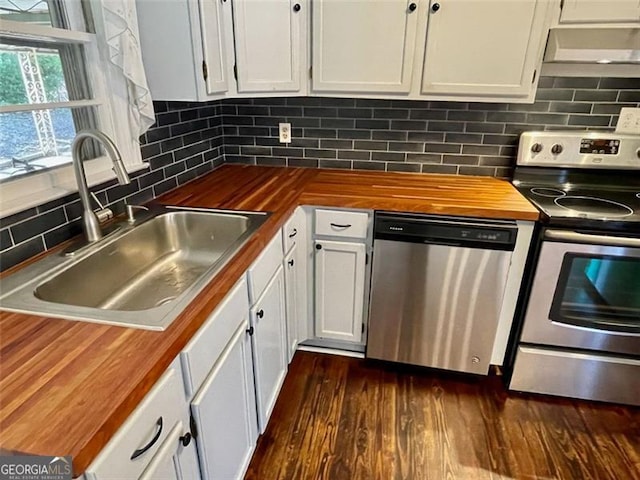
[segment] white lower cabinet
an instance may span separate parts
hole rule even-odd
[[[180,423],[173,428],[166,440],[141,476],[139,480],[195,480],[201,478],[196,451],[193,446],[194,442],[190,433],[184,434],[185,426]]]
[[[285,282],[286,318],[288,361],[292,360],[299,343],[309,339],[308,310],[310,296],[308,290],[309,286],[307,265],[308,261],[307,231],[308,227],[307,216],[304,207],[298,207],[291,216],[282,229],[283,249],[285,256],[284,264]]]
[[[242,479],[250,460],[257,438],[256,409],[250,341],[247,331],[249,326],[246,321],[241,324],[230,343],[219,359],[205,382],[192,402],[192,412],[198,434],[198,450],[201,461],[203,479],[208,480]]]
[[[315,240],[315,337],[359,343],[362,339],[364,320],[364,306],[366,262],[366,244],[358,242],[347,242]]]
[[[287,371],[284,290],[284,275],[282,266],[280,265],[264,290],[251,309],[251,322],[253,330],[252,340],[258,412],[258,417],[260,433],[264,433]]]
[[[299,341],[298,328],[298,321],[300,306],[300,302],[298,297],[299,273],[298,247],[295,243],[286,256],[284,263],[285,287],[286,308],[287,346],[287,356],[288,362],[291,362]]]
[[[183,388],[179,362],[175,361],[167,370],[85,472],[87,480],[152,479],[200,479],[197,465],[195,443],[190,435],[188,408]]]
[[[191,401],[191,411],[203,480],[224,480],[239,479],[243,477],[256,444],[258,433],[253,365],[249,325],[249,299],[247,281],[243,277],[200,329],[181,353],[185,389]]]

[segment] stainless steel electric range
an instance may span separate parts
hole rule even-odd
[[[523,297],[522,324],[510,384],[512,390],[540,393],[628,404],[640,405],[640,136],[618,134],[610,132],[559,131],[555,132],[528,132],[521,135],[516,172],[512,184],[542,212],[540,235],[534,251],[531,275]]]

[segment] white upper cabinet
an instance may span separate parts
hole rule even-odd
[[[201,0],[197,2],[199,13],[193,16],[193,22],[200,22],[203,59],[203,74],[206,86],[206,93],[210,95],[223,93],[229,91],[230,63],[227,52],[232,52],[231,48],[227,48],[233,37],[228,34],[232,31],[231,22],[231,7],[230,2],[215,0]],[[194,2],[190,8],[194,8]]]
[[[303,80],[303,70],[306,70],[306,42],[308,8],[305,0],[233,0],[233,16],[235,40],[238,93],[271,92],[299,92],[302,85],[307,85]]]
[[[421,94],[426,95],[470,96],[505,97],[527,97],[534,94],[537,81],[536,70],[540,63],[550,24],[549,7],[553,2],[545,0],[521,0],[515,1],[493,0],[431,0],[430,7]]]
[[[319,92],[393,93],[410,93],[419,13],[418,3],[405,0],[314,0],[312,16],[312,57],[313,61],[312,90]]]
[[[176,0],[168,1],[146,0],[136,0],[143,62],[153,100],[203,101],[236,94],[236,87],[233,81],[233,66],[234,62],[233,43],[232,8],[230,1],[212,0]]]
[[[640,22],[640,0],[565,0],[562,9],[560,23],[601,23]]]

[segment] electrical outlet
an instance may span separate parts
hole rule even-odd
[[[279,123],[279,141],[282,143],[291,143],[291,124],[289,123]]]
[[[617,124],[616,131],[617,133],[640,134],[640,108],[632,108],[626,107],[621,109],[620,116]]]

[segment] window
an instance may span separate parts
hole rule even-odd
[[[4,216],[77,190],[71,167],[71,143],[77,131],[89,128],[98,128],[112,137],[120,149],[129,170],[142,167],[139,149],[127,125],[116,125],[112,118],[121,116],[123,106],[117,104],[118,92],[128,92],[125,80],[116,76],[106,59],[107,45],[86,25],[100,27],[100,0],[0,0],[0,146],[0,188],[2,192],[0,216]],[[89,183],[93,184],[112,178],[110,164],[97,145],[88,144],[83,154]]]

